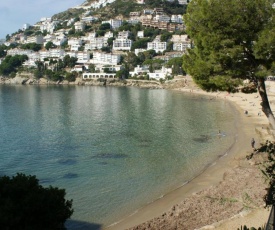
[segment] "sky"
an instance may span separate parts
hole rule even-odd
[[[43,17],[50,17],[57,13],[67,10],[67,9],[81,4],[85,2],[85,0],[0,0],[0,39],[6,38],[6,34],[11,34],[17,31],[22,28],[25,23],[32,25],[39,21]]]

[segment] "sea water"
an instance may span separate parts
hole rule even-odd
[[[228,102],[200,96],[190,95],[174,91],[117,87],[63,86],[14,86],[0,85],[0,144],[1,148],[0,175],[14,175],[18,172],[27,174],[36,175],[42,185],[46,187],[50,185],[66,189],[66,199],[73,199],[74,213],[67,225],[68,229],[92,229],[98,226],[107,226],[189,181],[218,159],[222,155],[226,153],[235,140],[235,111]],[[222,135],[218,135],[219,129]]]

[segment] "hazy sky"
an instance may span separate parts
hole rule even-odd
[[[50,17],[57,13],[61,12],[70,8],[81,4],[85,2],[85,0],[0,0],[0,39],[5,38],[7,34],[11,34],[17,31],[22,28],[23,24],[27,23],[32,25],[39,21],[43,17]]]

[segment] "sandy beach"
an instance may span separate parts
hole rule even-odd
[[[237,125],[238,129],[235,143],[225,156],[218,159],[215,163],[194,179],[188,183],[131,214],[120,221],[106,228],[107,230],[140,229],[204,229],[237,229],[244,225],[257,228],[265,225],[269,215],[269,210],[265,209],[263,200],[266,185],[262,174],[259,169],[259,164],[265,156],[259,155],[247,161],[246,156],[252,152],[252,148],[250,142],[253,137],[256,141],[255,147],[259,146],[262,141],[269,140],[274,140],[270,132],[266,116],[261,112],[260,99],[258,93],[248,94],[239,93],[231,94],[224,92],[206,93],[194,85],[189,78],[186,87],[176,89],[186,93],[192,93],[210,96],[210,100],[226,100],[231,103],[236,107]],[[274,109],[275,99],[275,93],[271,90],[275,87],[275,82],[266,82],[271,108]]]

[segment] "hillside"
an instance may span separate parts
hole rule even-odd
[[[55,81],[64,79],[74,81],[78,77],[88,80],[95,78],[116,78],[146,80],[152,79],[159,80],[170,79],[185,72],[182,68],[182,56],[191,45],[191,41],[185,33],[184,23],[182,17],[186,9],[186,5],[179,4],[178,0],[171,2],[171,0],[161,1],[152,0],[148,1],[140,0],[136,1],[128,0],[100,0],[96,1],[87,1],[80,5],[54,15],[49,18],[43,18],[34,25],[23,29],[11,35],[6,43],[0,46],[0,75],[14,77],[17,73],[24,72],[32,73],[36,79],[43,77]],[[13,63],[19,63],[15,67]]]
[[[75,8],[71,8],[63,12],[53,15],[53,18],[57,20],[67,20],[73,17],[79,17],[85,11],[90,11],[90,14],[99,18],[103,20],[107,20],[111,18],[122,18],[124,19],[129,17],[130,12],[138,12],[146,9],[163,8],[165,13],[169,15],[176,14],[184,15],[187,5],[181,5],[176,1],[173,2],[156,0],[144,0],[145,4],[139,4],[135,1],[131,0],[116,0],[112,3],[107,3],[106,6],[96,9],[91,6],[91,4],[98,1],[89,0],[85,2],[79,7]]]

